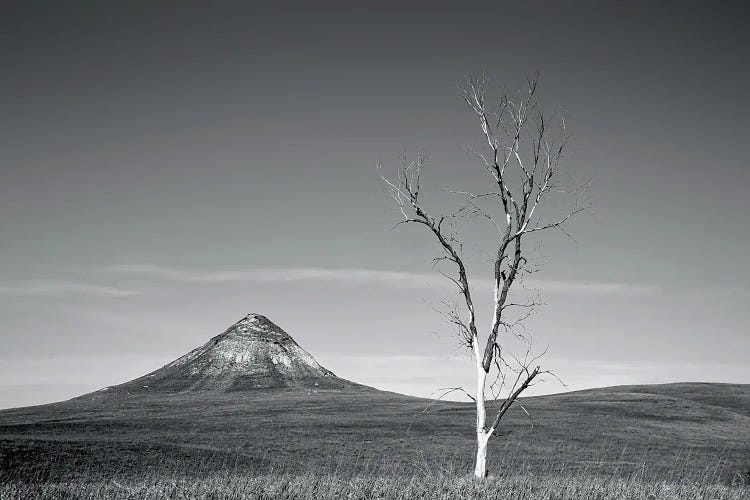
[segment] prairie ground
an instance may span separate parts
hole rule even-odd
[[[427,407],[430,401],[368,389],[333,391],[304,391],[298,390],[170,395],[149,393],[125,394],[96,393],[62,403],[0,411],[0,498],[355,498],[529,498],[552,499],[595,498],[608,499],[643,498],[748,498],[747,482],[750,465],[750,387],[739,385],[710,384],[680,384],[661,386],[618,387],[523,399],[531,419],[518,408],[508,413],[498,436],[491,441],[488,458],[489,481],[478,484],[468,478],[473,456],[473,408],[470,404],[443,402]]]
[[[407,476],[402,475],[364,474],[345,475],[328,473],[286,474],[282,473],[253,475],[229,472],[201,478],[168,477],[153,475],[137,478],[87,481],[39,482],[10,481],[0,484],[0,499],[156,499],[307,499],[311,500],[342,499],[416,499],[577,500],[653,500],[657,499],[682,500],[744,500],[750,497],[750,488],[739,480],[729,484],[694,481],[654,481],[639,477],[603,476],[595,473],[561,474],[537,474],[522,472],[490,477],[483,481],[477,481],[465,474],[438,473]]]

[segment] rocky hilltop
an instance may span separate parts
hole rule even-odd
[[[216,391],[226,392],[293,387],[303,387],[327,389],[361,386],[338,377],[322,366],[307,352],[298,345],[290,335],[263,315],[250,314],[204,344],[154,372],[121,385],[109,387],[96,393],[126,391],[132,393],[153,392]]]

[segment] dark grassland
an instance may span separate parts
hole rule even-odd
[[[533,423],[518,406],[506,416],[499,436],[491,442],[488,459],[491,480],[479,485],[468,479],[473,453],[473,407],[469,404],[441,402],[424,411],[430,401],[364,388],[319,391],[296,389],[219,393],[153,394],[146,387],[137,393],[103,391],[57,404],[0,411],[0,498],[535,498],[554,499],[591,498],[614,499],[637,498],[750,498],[746,484],[750,467],[750,385],[719,384],[672,384],[653,386],[624,386],[523,399],[522,403],[533,418]]]

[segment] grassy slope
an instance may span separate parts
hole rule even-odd
[[[606,389],[613,392],[649,393],[668,396],[725,408],[750,417],[750,391],[747,384],[734,384],[700,383],[688,383],[659,384],[642,386],[619,386]]]
[[[367,389],[350,389],[339,391],[298,390],[164,396],[151,394],[111,395],[102,393],[57,404],[0,411],[0,470],[8,477],[79,475],[142,475],[144,471],[199,475],[234,467],[261,472],[282,468],[295,473],[307,470],[349,472],[376,471],[405,474],[444,470],[468,470],[473,448],[473,407],[462,403],[439,403],[423,413],[428,401]],[[524,399],[523,405],[534,418],[534,425],[518,407],[507,415],[499,436],[490,447],[489,470],[501,474],[520,467],[537,472],[615,471],[621,475],[639,470],[659,479],[671,475],[730,476],[750,469],[750,385],[709,384],[697,392],[691,383],[665,386],[616,387]]]

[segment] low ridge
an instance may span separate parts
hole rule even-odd
[[[101,391],[155,392],[220,391],[224,392],[291,387],[331,388],[360,387],[359,385],[340,378],[322,366],[307,352],[298,345],[290,335],[263,315],[249,314],[206,343],[152,373],[123,384],[106,388]]]

